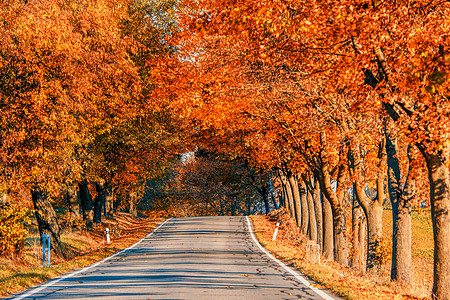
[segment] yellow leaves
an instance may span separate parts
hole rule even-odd
[[[26,230],[24,226],[29,221],[28,214],[28,209],[24,207],[15,207],[8,205],[0,208],[0,255],[12,255],[18,253],[24,248]]]
[[[2,117],[2,131],[6,142],[2,143],[2,152],[11,153],[10,157],[14,157],[14,172],[24,173],[17,178],[25,185],[36,179],[55,190],[59,181],[80,172],[80,163],[74,157],[74,147],[81,148],[94,141],[96,136],[108,133],[123,117],[132,118],[138,109],[130,106],[137,105],[140,89],[140,78],[128,52],[135,43],[130,36],[119,34],[121,30],[117,15],[124,12],[127,3],[119,0],[114,3],[101,0],[94,4],[88,0],[68,1],[67,6],[61,6],[54,0],[36,1],[25,10],[15,11],[11,8],[11,16],[19,18],[20,22],[15,19],[7,20],[18,25],[3,33],[11,35],[14,51],[9,51],[12,46],[2,43],[1,50],[6,56],[1,59],[0,71],[4,72],[11,68],[16,70],[11,79],[2,90],[0,97],[15,100],[1,109],[8,118]]]

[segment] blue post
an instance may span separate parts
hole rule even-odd
[[[43,254],[43,267],[45,267],[47,261],[47,266],[50,266],[50,251],[51,247],[50,240],[50,235],[46,234],[48,235],[42,235]]]

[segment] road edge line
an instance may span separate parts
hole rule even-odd
[[[248,216],[245,216],[247,221],[248,229],[253,240],[260,250],[284,269],[296,278],[296,279],[309,288],[317,294],[324,299],[329,300],[334,300],[336,299],[328,295],[319,289],[311,285],[310,282],[301,275],[295,271],[290,268],[282,262],[276,258],[264,248],[261,245],[256,238],[253,232],[253,225]]]
[[[167,219],[143,238],[134,244],[125,249],[124,249],[93,264],[87,266],[77,271],[68,273],[62,277],[53,280],[39,287],[33,289],[27,293],[16,297],[11,300],[20,300],[28,297],[45,289],[46,288],[51,286],[59,282],[69,278],[93,268],[109,260],[114,257],[123,253],[133,248],[149,237],[161,227],[168,222],[172,218]]]

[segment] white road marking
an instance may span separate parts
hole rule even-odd
[[[51,286],[57,283],[80,273],[84,272],[97,266],[125,252],[134,248],[144,240],[152,235],[156,231],[171,219],[167,219],[161,224],[146,236],[131,246],[118,252],[95,263],[75,272],[70,273],[60,278],[51,281],[41,286],[15,298],[12,300],[20,300],[26,298],[43,290],[46,288]]]
[[[248,229],[252,238],[254,242],[259,248],[259,249],[263,252],[270,258],[291,274],[299,281],[303,284],[308,287],[321,297],[324,299],[329,300],[336,300],[322,291],[311,285],[304,277],[293,270],[287,266],[282,262],[276,258],[260,245],[260,244],[257,240],[253,232],[253,230],[251,222],[248,216],[246,216],[246,220],[248,225]]]

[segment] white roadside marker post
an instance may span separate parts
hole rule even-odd
[[[278,231],[280,224],[281,223],[276,223],[276,228],[274,232],[274,234],[272,240],[273,241],[275,241],[277,236]]]
[[[106,233],[106,240],[107,244],[110,244],[110,239],[109,228],[107,228],[105,229]]]

